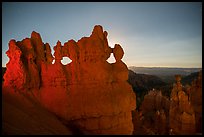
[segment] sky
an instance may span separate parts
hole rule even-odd
[[[39,32],[44,43],[49,43],[53,52],[54,52],[53,48],[59,39],[61,41],[62,45],[70,39],[78,40],[85,36],[89,37],[95,25],[99,25],[103,26],[103,30],[108,32],[108,38],[109,46],[113,48],[115,44],[120,44],[125,52],[123,59],[127,66],[146,67],[167,67],[198,68],[202,67],[202,2],[58,2],[2,2],[2,66],[5,67],[9,60],[5,53],[8,49],[8,44],[11,39],[15,39],[16,41],[20,41],[27,37],[30,38],[32,31]],[[112,54],[108,61],[111,63],[115,62]],[[62,63],[66,63],[65,59]]]

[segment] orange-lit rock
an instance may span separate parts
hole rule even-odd
[[[169,118],[169,124],[170,134],[186,135],[191,134],[195,134],[195,113],[188,96],[183,90],[181,83],[180,84],[181,77],[180,75],[176,75],[175,78],[176,78],[176,82],[173,87],[171,95],[170,103]]]
[[[22,55],[22,59],[23,57],[22,61],[24,62],[24,65],[26,69],[27,73],[25,74],[27,74],[26,81],[26,85],[25,83],[26,88],[32,89],[33,88],[39,88],[40,86],[40,75],[39,77],[40,73],[39,70],[35,62],[36,58],[37,58],[36,55],[33,45],[30,39],[28,38],[24,39],[23,41],[15,43],[17,44],[17,45],[21,50],[23,54]]]
[[[13,88],[15,90],[22,90],[24,87],[26,83],[26,73],[27,75],[26,69],[24,65],[24,63],[21,59],[22,54],[23,54],[19,47],[16,45],[16,41],[14,40],[10,40],[9,45],[9,49],[6,53],[10,60],[9,61],[6,65],[7,69],[5,74],[4,77],[4,85]]]
[[[41,64],[45,62],[46,58],[45,60],[45,46],[43,42],[42,41],[40,34],[34,31],[31,33],[31,37],[30,39],[31,41],[36,54],[36,66],[37,64],[39,71],[41,67]]]
[[[84,37],[76,42],[74,40],[70,40],[62,45],[59,40],[54,48],[55,63],[51,64],[53,57],[48,43],[44,44],[39,34],[34,31],[31,35],[31,39],[27,38],[27,42],[17,42],[25,44],[16,44],[13,40],[9,51],[13,51],[9,55],[11,58],[7,66],[8,72],[7,70],[4,78],[5,80],[4,87],[16,84],[11,82],[13,77],[8,73],[15,73],[16,69],[12,69],[9,65],[11,61],[15,62],[19,68],[18,68],[22,76],[15,76],[22,79],[18,87],[24,87],[24,91],[32,93],[31,96],[41,103],[45,108],[65,121],[74,125],[84,134],[133,134],[133,129],[132,116],[131,111],[136,109],[136,96],[131,87],[127,82],[128,76],[128,70],[126,65],[121,60],[123,56],[124,52],[120,45],[116,44],[112,50],[108,45],[107,34],[100,25],[96,25],[90,37]],[[112,51],[116,59],[115,63],[111,64],[106,61],[110,55]],[[73,61],[65,66],[61,63],[62,57],[68,57]],[[12,59],[16,51],[20,52],[17,54],[18,62]],[[29,83],[23,82],[28,80],[32,82]],[[21,69],[24,65],[25,67]]]
[[[54,58],[51,53],[51,51],[49,43],[46,43],[45,46],[45,52],[46,62],[49,64],[51,64]]]
[[[128,69],[125,63],[124,64],[121,60],[124,54],[124,52],[122,48],[119,44],[115,44],[115,47],[113,49],[113,54],[115,58],[116,62],[112,64],[113,70],[113,74],[115,79],[113,80],[118,81],[127,81],[128,79]]]

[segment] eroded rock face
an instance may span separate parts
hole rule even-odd
[[[143,128],[146,131],[152,131],[148,133],[144,133],[146,134],[152,134],[167,135],[168,133],[168,123],[169,103],[170,103],[168,98],[162,95],[161,91],[154,90],[150,90],[148,94],[144,96],[144,99],[139,110],[140,116],[140,121],[142,122]],[[137,124],[136,122],[135,125]]]
[[[16,41],[14,40],[10,40],[9,45],[9,49],[6,53],[10,60],[9,61],[6,65],[7,70],[4,76],[4,86],[8,86],[14,89],[20,90],[23,89],[26,84],[26,79],[27,75],[25,65],[24,66],[22,59],[21,61],[22,52],[18,46],[16,45]],[[13,69],[14,68],[16,69]]]
[[[175,75],[176,82],[173,87],[171,94],[170,100],[166,97],[162,95],[160,90],[160,92],[156,90],[149,91],[149,93],[145,96],[140,108],[133,113],[134,133],[136,135],[145,134],[150,135],[155,134],[164,135],[168,134],[173,135],[186,135],[201,134],[202,130],[202,71],[200,71],[198,78],[193,81],[191,85],[187,85],[184,87],[181,83],[181,75]]]
[[[193,107],[195,112],[196,128],[196,132],[201,133],[202,131],[202,71],[200,71],[199,74],[198,78],[193,81],[191,85],[188,89],[191,102],[191,103]]]
[[[131,87],[127,82],[128,76],[128,69],[125,63],[121,60],[124,54],[122,47],[117,43],[113,49],[108,46],[107,33],[101,26],[98,25],[94,27],[91,37],[84,37],[78,41],[70,40],[62,45],[59,40],[54,48],[54,54],[55,58],[52,56],[50,47],[48,43],[44,44],[39,34],[32,31],[31,38],[27,38],[20,42],[10,41],[9,45],[9,49],[7,53],[10,59],[9,63],[7,65],[7,70],[4,77],[5,80],[4,87],[10,87],[14,91],[23,92],[31,92],[33,97],[38,101],[47,109],[68,122],[72,122],[76,127],[80,129],[83,134],[132,134],[133,130],[132,118],[131,111],[136,109],[136,96]],[[73,61],[69,64],[65,65],[61,64],[62,57],[68,57]],[[113,52],[116,62],[111,64],[106,61],[112,52]],[[55,59],[55,63],[52,64],[53,59]]]
[[[175,78],[176,78],[176,82],[173,87],[171,94],[170,104],[169,117],[169,124],[170,134],[175,134],[184,135],[191,134],[195,134],[195,113],[192,105],[188,95],[184,90],[182,84],[180,83],[181,77],[180,75],[176,75]]]

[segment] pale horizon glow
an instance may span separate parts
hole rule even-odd
[[[30,38],[32,31],[39,32],[44,43],[49,43],[53,54],[54,52],[53,48],[56,44],[58,40],[61,41],[62,45],[70,39],[77,41],[83,37],[89,37],[95,25],[102,25],[104,30],[108,32],[108,38],[109,46],[113,48],[115,44],[119,44],[122,46],[125,53],[123,59],[122,59],[128,67],[132,66],[141,67],[164,67],[197,68],[202,68],[202,2],[53,2],[48,3],[44,2],[2,2],[2,67],[5,67],[8,62],[8,58],[5,53],[8,49],[8,44],[11,39],[15,39],[16,41],[20,41],[27,37]],[[107,60],[110,63],[114,63],[115,61],[113,55]],[[63,61],[64,65],[69,62]]]

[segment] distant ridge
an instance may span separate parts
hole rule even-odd
[[[195,72],[197,72],[203,69],[201,68],[181,68],[165,67],[139,67],[132,66],[128,67],[128,68],[136,73],[147,74],[151,75],[164,76],[176,75],[177,74],[183,75],[185,76]]]

